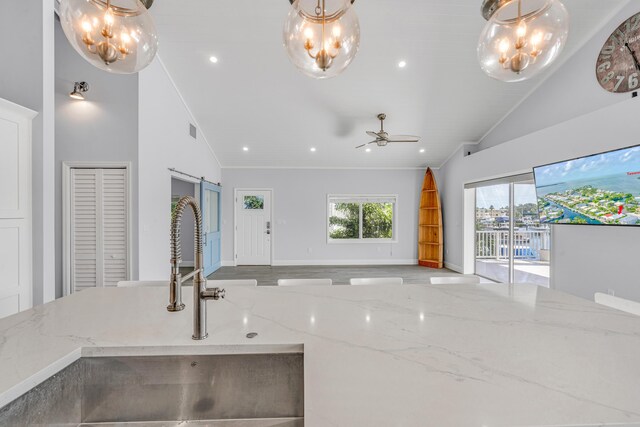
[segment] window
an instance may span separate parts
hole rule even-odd
[[[248,196],[244,196],[243,204],[245,210],[264,210],[264,196],[256,195],[250,195]]]
[[[342,243],[365,242],[369,243],[390,242],[396,242],[396,212],[397,196],[375,195],[365,195],[361,196],[355,195],[328,195],[328,243]]]

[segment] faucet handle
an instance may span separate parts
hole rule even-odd
[[[225,289],[217,288],[209,288],[201,292],[201,297],[205,299],[211,299],[215,300],[224,299],[226,294],[226,290]]]

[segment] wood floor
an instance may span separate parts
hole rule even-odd
[[[272,286],[277,285],[277,279],[316,278],[331,278],[334,285],[348,285],[351,278],[365,278],[398,277],[403,278],[405,284],[428,284],[430,276],[437,276],[458,275],[454,272],[446,269],[433,269],[416,266],[285,266],[274,267],[264,266],[243,266],[239,267],[223,267],[207,278],[214,280],[243,279],[257,279],[259,286]]]

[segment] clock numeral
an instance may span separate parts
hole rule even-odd
[[[612,50],[606,54],[609,54],[613,53],[614,48],[615,50],[616,45],[618,45],[619,41],[616,36],[612,34],[609,38],[608,41],[612,44],[610,49]]]
[[[611,62],[609,61],[602,63],[598,66],[598,72],[601,73],[602,73],[611,68]]]
[[[635,31],[639,29],[640,27],[640,15],[637,15],[633,17],[631,21],[633,22],[633,27],[632,25],[631,31]]]
[[[608,83],[614,76],[616,74],[612,71],[611,71],[602,79],[602,83],[604,84]]]
[[[622,83],[623,82],[625,81],[625,76],[624,76],[621,75],[616,77],[617,81],[616,85],[614,87],[614,92],[618,90]]]
[[[612,55],[615,50],[615,42],[614,44],[609,46],[605,46],[602,50],[601,54],[604,55]]]
[[[638,77],[639,77],[638,73],[634,73],[630,75],[628,81],[628,87],[630,90],[634,89],[638,87],[639,83]]]

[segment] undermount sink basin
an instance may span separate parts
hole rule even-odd
[[[304,377],[303,356],[300,352],[279,354],[254,354],[175,356],[83,357],[0,410],[0,425],[109,426],[168,426],[273,427],[302,427],[304,423]]]

